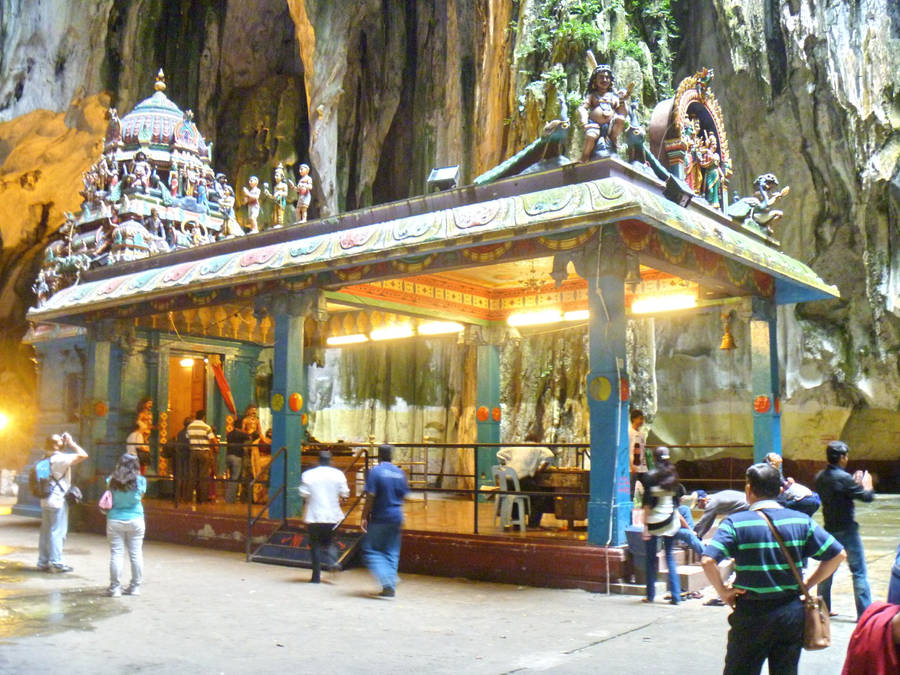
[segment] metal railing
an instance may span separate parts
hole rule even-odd
[[[394,443],[395,452],[394,463],[403,466],[405,462],[402,453],[422,450],[423,459],[416,462],[421,468],[420,478],[412,492],[438,496],[455,496],[472,501],[472,532],[478,535],[481,525],[479,518],[479,504],[496,496],[527,496],[535,498],[590,499],[590,492],[553,490],[549,491],[502,491],[493,487],[493,479],[478,473],[478,449],[498,450],[507,447],[547,447],[558,457],[566,450],[572,451],[574,468],[583,468],[585,458],[590,456],[590,445],[584,443]],[[270,506],[280,498],[281,512],[278,516],[283,524],[288,521],[288,489],[288,475],[287,448],[283,447],[271,456],[270,469],[278,458],[283,458],[277,488],[272,494],[272,477],[266,472],[247,480],[240,477],[228,479],[213,477],[202,479],[224,485],[237,481],[246,489],[247,509],[247,555],[250,555],[253,528],[267,513],[271,519]],[[348,451],[353,454],[349,466],[341,467],[351,480],[358,481],[359,472],[367,473],[372,464],[376,443],[331,444],[314,442],[304,444],[302,450],[308,453],[321,449],[338,450],[338,457]],[[685,487],[739,487],[743,485],[746,467],[751,460],[733,457],[721,457],[713,460],[691,460],[695,462],[708,461],[719,463],[727,462],[728,478],[679,477]],[[180,476],[179,463],[175,458],[179,450],[190,452],[190,444],[170,443],[166,446],[175,451],[170,461],[171,475],[146,475],[148,482],[171,482],[173,505],[177,508],[185,500],[179,500],[179,484],[192,478],[189,470],[186,476]],[[446,453],[449,449],[471,454],[471,471],[446,471]],[[671,448],[698,449],[706,448],[727,449],[753,449],[751,444],[718,444],[667,445]],[[256,486],[265,486],[266,498],[257,514],[253,512],[253,493]],[[345,514],[346,520],[362,505],[363,495],[358,493]],[[472,487],[443,487],[447,480],[471,481]],[[96,472],[92,480],[106,477],[106,473]],[[97,445],[124,445],[106,442]],[[457,466],[465,464],[458,460]]]
[[[270,508],[274,501],[281,497],[282,510],[281,519],[284,525],[287,521],[287,479],[288,473],[287,450],[286,446],[282,446],[277,452],[272,455],[269,470],[277,457],[284,456],[282,463],[282,481],[275,493],[271,494],[258,513],[254,516],[252,512],[253,504],[253,486],[266,484],[267,490],[271,484],[271,478],[263,482],[256,477],[250,482],[247,511],[246,560],[250,561],[252,544],[252,528]]]

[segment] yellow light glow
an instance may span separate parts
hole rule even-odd
[[[635,299],[631,307],[631,312],[637,314],[682,310],[696,307],[697,299],[695,295],[691,294],[667,294],[655,296],[646,296]]]
[[[438,335],[443,334],[458,333],[464,330],[464,326],[458,322],[444,321],[434,321],[420,324],[417,329],[418,335]]]
[[[516,327],[535,325],[558,322],[561,320],[561,313],[559,309],[547,309],[533,312],[523,312],[511,314],[507,319],[508,325]]]
[[[340,336],[329,337],[326,341],[328,345],[335,346],[358,343],[364,342],[368,341],[368,337],[364,334],[355,334]]]
[[[572,310],[564,313],[563,318],[564,321],[581,321],[588,320],[590,316],[589,310]]]
[[[194,359],[187,357],[180,360],[179,365],[184,368],[188,368],[193,367],[194,363]]]
[[[1,412],[0,413],[0,431],[4,430],[8,424],[8,419],[7,415]]]
[[[371,340],[376,341],[411,337],[415,334],[410,324],[398,324],[371,331],[369,336]]]

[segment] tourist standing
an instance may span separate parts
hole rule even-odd
[[[226,465],[229,473],[225,496],[226,503],[236,503],[240,487],[242,495],[246,499],[246,491],[242,478],[245,468],[245,458],[248,454],[250,439],[247,429],[253,423],[251,419],[246,417],[237,419],[233,429],[226,435]]]
[[[631,481],[632,494],[636,483],[648,470],[648,464],[645,452],[645,434],[640,430],[644,423],[645,418],[643,412],[638,409],[631,409],[629,414],[630,422],[628,429],[630,461]]]
[[[867,578],[866,562],[858,525],[854,518],[855,514],[854,500],[873,502],[874,494],[871,475],[866,471],[855,478],[845,471],[848,461],[849,446],[841,440],[828,442],[826,449],[827,467],[815,477],[815,488],[821,498],[825,529],[845,547],[851,573],[858,620],[871,602],[871,595]],[[820,584],[819,592],[831,610],[831,593],[832,579],[830,575]]]
[[[39,555],[37,564],[38,570],[61,573],[70,572],[74,569],[63,562],[62,555],[68,528],[68,505],[65,496],[72,484],[71,467],[87,459],[88,455],[80,446],[76,444],[68,432],[51,435],[45,442],[45,458],[50,460],[50,492],[48,497],[41,499],[42,516],[39,539]],[[73,452],[63,452],[67,448]]]
[[[328,450],[321,450],[318,456],[319,466],[303,472],[299,492],[306,502],[305,521],[307,525],[311,553],[312,571],[311,583],[319,583],[323,554],[324,550],[326,568],[333,568],[336,563],[335,557],[330,549],[335,528],[343,518],[341,504],[350,494],[345,474],[341,471],[330,466],[332,455]]]
[[[403,500],[409,489],[407,478],[403,471],[391,463],[394,447],[384,443],[378,449],[379,463],[368,472],[365,485],[365,502],[360,526],[366,534],[362,546],[365,563],[382,587],[380,597],[394,597],[398,578],[397,574],[401,544],[403,516]]]
[[[205,421],[206,411],[201,409],[197,411],[195,418],[187,427],[187,434],[190,447],[190,490],[196,490],[196,503],[210,502],[210,475],[212,468],[212,443],[216,443],[216,436],[212,429]]]
[[[178,501],[191,501],[191,496],[193,488],[190,478],[190,460],[191,456],[190,443],[187,431],[190,424],[194,419],[188,415],[183,421],[183,427],[178,433],[175,438],[174,446],[175,458],[175,469],[174,473],[176,482],[176,492]]]
[[[645,601],[653,603],[655,596],[657,557],[657,537],[662,537],[665,550],[671,604],[680,604],[680,581],[674,559],[675,537],[681,527],[681,521],[677,508],[678,475],[675,469],[669,460],[669,449],[661,445],[654,450],[655,468],[645,474],[642,480],[644,489],[643,496],[644,521],[643,538],[646,543],[645,557],[646,591]]]
[[[796,673],[803,642],[804,612],[799,586],[767,522],[767,517],[773,523],[795,563],[806,557],[813,557],[821,562],[805,581],[808,589],[831,575],[845,556],[840,543],[807,516],[780,506],[776,500],[781,490],[781,477],[776,469],[764,462],[747,468],[745,494],[750,510],[735,513],[725,518],[704,553],[701,563],[707,577],[724,603],[735,609],[731,615],[724,669],[725,674],[758,674],[767,658],[770,673],[787,674]],[[728,557],[735,560],[736,576],[731,587],[724,584],[717,564]]]
[[[146,478],[140,474],[140,465],[137,457],[128,452],[119,457],[114,471],[107,479],[107,485],[112,495],[113,505],[107,516],[107,536],[110,547],[110,585],[107,591],[108,596],[117,597],[122,595],[121,579],[124,549],[127,548],[130,562],[131,576],[130,585],[123,591],[127,595],[139,595],[142,582],[142,570],[143,566],[142,547],[145,530],[145,524],[142,498],[146,491],[147,485]]]

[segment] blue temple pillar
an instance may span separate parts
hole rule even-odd
[[[114,341],[114,329],[111,321],[103,321],[89,327],[87,336],[84,381],[85,401],[82,431],[82,445],[91,457],[83,464],[82,473],[108,472],[112,470],[123,445],[115,442],[119,423],[119,410],[121,403],[121,369],[122,361],[120,351]],[[124,438],[118,440],[124,442]]]
[[[266,311],[274,321],[274,351],[271,402],[273,438],[272,446],[273,456],[281,446],[287,447],[287,454],[274,459],[270,467],[270,495],[269,514],[271,518],[300,516],[302,505],[297,489],[300,482],[302,444],[306,436],[306,424],[308,420],[306,369],[304,362],[304,324],[307,316],[313,313],[324,315],[324,298],[315,288],[297,293],[284,293],[257,299],[257,311]],[[275,494],[284,482],[286,461],[286,498]]]
[[[500,443],[500,370],[498,345],[492,344],[478,344],[477,349],[477,376],[476,419],[477,443]],[[478,478],[476,489],[483,485],[493,485],[491,469],[497,462],[496,457],[497,447],[478,447],[476,454],[476,471]]]
[[[777,316],[774,301],[765,298],[753,297],[752,302],[752,310],[750,320],[751,357],[753,405],[754,461],[762,463],[769,452],[782,453],[781,434],[781,409],[780,380],[777,347]]]
[[[600,251],[586,252],[583,260],[575,263],[579,274],[588,280],[589,292],[589,352],[590,369],[587,382],[591,453],[590,498],[588,504],[588,541],[594,545],[625,544],[625,530],[631,519],[630,481],[627,440],[628,414],[628,394],[626,356],[626,331],[624,269],[625,256],[617,228],[608,226],[604,229]]]

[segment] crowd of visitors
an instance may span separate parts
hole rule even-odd
[[[897,554],[887,603],[872,603],[854,502],[874,500],[873,479],[867,471],[848,474],[849,448],[843,441],[831,441],[824,451],[828,466],[815,477],[815,491],[783,475],[781,457],[774,453],[747,469],[744,490],[724,490],[710,495],[701,490],[691,494],[687,505],[668,448],[658,445],[646,465],[636,453],[633,465],[643,497],[642,510],[646,591],[645,603],[655,599],[659,541],[665,552],[670,603],[678,605],[682,598],[674,551],[679,540],[701,556],[701,566],[723,605],[731,607],[724,673],[758,673],[768,660],[770,672],[796,673],[804,637],[804,595],[816,587],[830,610],[832,576],[845,558],[851,570],[858,623],[849,649],[845,673],[895,672],[859,666],[864,654],[870,663],[899,663],[894,646],[900,639],[900,547]],[[143,542],[145,527],[142,499],[148,489],[139,453],[146,442],[147,421],[139,419],[110,477],[100,506],[106,513],[110,552],[108,596],[139,595],[143,579]],[[378,446],[378,463],[367,472],[360,526],[365,534],[361,546],[364,561],[380,586],[379,597],[392,598],[396,593],[403,524],[403,502],[410,489],[406,474],[393,463],[393,445]],[[341,569],[333,541],[335,532],[345,518],[342,508],[350,493],[345,473],[331,466],[332,453],[324,449],[318,455],[318,466],[303,472],[298,490],[305,504],[313,583],[321,583],[321,570]],[[37,567],[44,572],[71,572],[62,555],[68,525],[67,496],[72,485],[72,467],[89,456],[67,433],[48,437],[44,454],[49,467],[49,490],[41,501],[42,515]],[[198,502],[208,501],[211,451],[217,441],[201,409],[175,437],[187,447],[187,462],[176,452],[178,473],[187,468],[187,494],[196,492]],[[252,498],[246,482],[248,461],[269,439],[259,434],[258,419],[249,411],[227,436],[226,462],[230,478],[225,495],[226,502]],[[734,577],[723,579],[719,563],[734,559]],[[512,452],[501,459],[525,473],[529,470]],[[125,550],[130,561],[130,583],[123,588],[122,581]],[[808,557],[819,562],[802,580],[796,567],[805,569]],[[636,451],[644,441],[636,425],[631,425]],[[822,506],[824,528],[810,518]],[[691,507],[702,509],[703,515],[694,526]],[[529,459],[532,465],[551,459],[537,454]],[[713,531],[705,545],[700,539]]]

